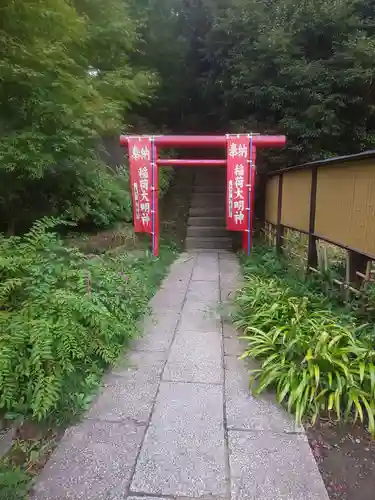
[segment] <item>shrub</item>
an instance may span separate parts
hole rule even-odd
[[[58,165],[45,172],[43,179],[34,179],[23,182],[22,192],[19,193],[22,198],[22,206],[18,197],[14,197],[13,204],[9,205],[0,193],[0,229],[13,234],[20,234],[27,231],[36,219],[46,216],[67,218],[76,222],[81,229],[91,230],[95,228],[107,228],[112,227],[119,222],[132,222],[133,215],[129,176],[129,171],[127,165],[122,165],[115,171],[94,157],[73,161],[69,164]],[[168,190],[173,171],[162,167],[159,171],[159,198],[163,197]],[[5,185],[12,182],[10,177],[5,179]]]
[[[65,247],[57,235],[47,231],[60,221],[46,219],[34,224],[33,228],[24,237],[0,238],[0,406],[0,412],[6,412],[8,416],[30,418],[41,420],[58,414],[65,415],[87,404],[87,396],[96,384],[104,368],[115,361],[127,340],[136,334],[138,318],[146,311],[148,300],[172,255],[172,251],[162,251],[163,259],[156,263],[149,257],[132,258],[126,256],[88,259],[76,249]]]
[[[297,424],[305,417],[311,417],[314,422],[320,413],[335,411],[338,420],[366,420],[371,434],[375,433],[374,415],[375,411],[375,352],[367,338],[366,327],[358,327],[349,315],[341,316],[331,308],[327,307],[327,300],[320,295],[309,290],[307,285],[300,282],[300,294],[294,293],[298,286],[298,280],[287,280],[279,276],[271,278],[262,266],[270,260],[270,255],[276,256],[271,252],[266,252],[265,256],[256,255],[255,262],[245,266],[246,282],[237,299],[238,315],[235,324],[244,331],[249,346],[242,357],[258,358],[261,362],[260,368],[251,371],[251,383],[254,393],[258,394],[270,387],[275,388],[279,402],[284,402],[290,412],[294,414]]]
[[[116,137],[117,147],[120,131],[130,126],[129,112],[132,107],[149,101],[158,83],[154,72],[141,69],[130,60],[142,42],[134,19],[130,17],[129,8],[123,0],[7,0],[0,3],[0,45],[7,48],[1,53],[0,108],[1,139],[0,144],[0,229],[13,234],[19,234],[28,230],[33,222],[43,216],[72,217],[83,223],[92,223],[102,227],[124,219],[131,214],[121,183],[107,172],[97,157],[101,138]],[[115,150],[110,150],[111,164],[117,163],[119,155]]]
[[[27,497],[27,493],[29,489],[30,478],[27,474],[19,468],[11,469],[0,463],[0,500],[25,500]]]

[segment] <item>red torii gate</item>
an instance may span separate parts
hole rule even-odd
[[[226,207],[227,229],[243,232],[243,250],[250,255],[252,240],[254,193],[256,166],[256,148],[280,148],[286,144],[286,137],[246,134],[238,135],[208,136],[120,136],[120,145],[129,147],[130,178],[133,203],[134,226],[136,232],[145,232],[151,234],[152,248],[153,255],[157,256],[159,249],[158,183],[158,167],[185,167],[189,166],[198,167],[227,167],[227,184]],[[160,159],[158,152],[162,148],[209,148],[226,147],[227,153],[227,159],[204,159],[200,160],[192,159]]]

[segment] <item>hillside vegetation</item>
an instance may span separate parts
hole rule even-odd
[[[375,2],[352,0],[305,0],[297,3],[287,0],[4,0],[0,7],[0,229],[12,235],[29,230],[34,220],[46,215],[69,217],[85,227],[107,227],[118,221],[131,220],[126,171],[121,168],[123,155],[117,146],[117,138],[122,130],[138,133],[172,131],[176,133],[246,131],[287,134],[289,148],[282,154],[272,152],[266,168],[330,155],[351,153],[374,147],[374,86]],[[104,163],[103,144],[107,146],[112,169]]]

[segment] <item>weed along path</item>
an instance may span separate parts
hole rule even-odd
[[[132,350],[104,381],[102,390],[81,424],[68,430],[41,474],[32,494],[33,500],[124,500],[172,498],[246,500],[327,500],[327,494],[303,429],[296,428],[287,413],[275,404],[271,396],[255,399],[249,395],[247,367],[237,358],[242,349],[235,332],[220,316],[220,301],[225,301],[238,282],[239,267],[235,256],[229,253],[204,252],[196,254],[183,254],[173,265],[161,288],[152,301],[152,315],[144,320],[144,336],[134,344]]]

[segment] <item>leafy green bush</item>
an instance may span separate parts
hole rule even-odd
[[[272,252],[255,254],[255,262],[245,262],[245,285],[237,297],[238,313],[235,323],[244,333],[249,346],[243,356],[261,360],[261,368],[251,371],[251,382],[255,395],[270,387],[275,388],[279,402],[285,402],[289,411],[293,413],[298,424],[305,417],[311,417],[314,422],[320,413],[335,411],[338,420],[359,419],[367,422],[370,432],[375,433],[374,415],[375,411],[375,351],[368,337],[368,328],[357,326],[353,318],[347,314],[342,316],[327,306],[328,301],[295,278],[284,279],[285,269]],[[270,277],[273,268],[277,272],[275,277]],[[299,288],[300,293],[294,293]]]
[[[128,339],[134,336],[137,330],[136,322],[147,309],[147,303],[173,254],[165,248],[161,253],[162,257],[156,263],[149,257],[136,258],[128,256],[88,259],[76,249],[65,247],[56,234],[47,231],[60,221],[48,219],[34,224],[33,228],[24,237],[0,238],[0,410],[15,418],[19,416],[41,420],[51,416],[66,415],[87,404],[87,398],[107,365],[114,362]]]
[[[11,469],[1,464],[0,465],[0,500],[25,500],[27,497],[27,493],[29,489],[30,478],[21,468]]]
[[[20,234],[28,230],[34,221],[45,216],[62,217],[76,221],[81,229],[106,228],[112,227],[118,222],[132,222],[133,216],[128,167],[124,164],[115,171],[103,163],[93,155],[92,157],[73,161],[69,165],[65,164],[52,168],[44,174],[43,179],[34,179],[22,181],[22,209],[18,210],[19,204],[18,196],[13,200],[14,204],[10,205],[3,195],[0,188],[0,229],[6,231],[11,229],[10,234]],[[159,169],[159,200],[165,195],[169,187],[173,173],[172,169],[163,168]],[[11,177],[7,177],[4,181],[6,187],[12,183]]]
[[[130,126],[129,110],[135,105],[146,102],[153,94],[157,81],[154,71],[143,70],[130,62],[131,54],[137,52],[142,37],[136,33],[135,21],[129,15],[129,8],[123,0],[14,0],[0,3],[0,45],[7,48],[2,51],[0,62],[1,79],[0,84],[0,229],[12,234],[20,234],[29,229],[34,221],[44,216],[72,217],[81,223],[91,223],[101,227],[110,225],[116,221],[131,220],[128,197],[120,179],[108,172],[98,159],[100,138],[119,137],[121,130]],[[112,164],[116,164],[120,153],[110,150],[108,155]]]

